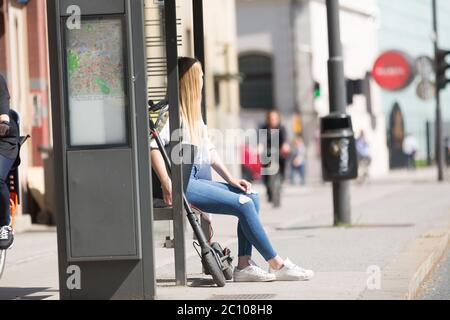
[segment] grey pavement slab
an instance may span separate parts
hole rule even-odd
[[[56,233],[54,228],[49,228],[35,227],[29,232],[16,235],[14,247],[8,251],[6,265],[2,279],[0,279],[0,300],[23,299],[46,299],[54,297],[58,294],[58,278]]]

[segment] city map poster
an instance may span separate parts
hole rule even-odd
[[[109,145],[122,145],[127,143],[126,124],[127,100],[125,86],[125,72],[123,26],[122,18],[109,18],[82,19],[81,29],[66,30],[66,57],[69,103],[70,144],[72,147],[81,146]]]

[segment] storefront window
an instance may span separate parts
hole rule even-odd
[[[257,54],[253,54],[249,55],[242,55],[239,59],[239,67],[240,73],[242,73],[244,77],[240,90],[241,98],[241,107],[248,109],[270,109],[275,108],[273,94],[273,83],[272,58],[269,56]]]

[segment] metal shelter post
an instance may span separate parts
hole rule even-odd
[[[193,35],[194,39],[194,53],[196,58],[201,62],[203,69],[204,73],[206,73],[205,56],[204,31],[204,21],[203,0],[192,0],[193,16],[193,25],[194,30]],[[207,124],[206,92],[205,85],[202,91],[202,114],[205,124]],[[210,231],[210,223],[202,219],[201,222],[202,230],[208,238]]]
[[[203,71],[206,72],[205,58],[204,35],[204,23],[203,4],[203,0],[192,0],[193,13],[194,43],[194,52],[195,56],[201,63],[203,67]],[[207,113],[205,99],[205,86],[202,93],[202,113],[205,124],[207,124]]]
[[[168,85],[168,100],[170,108],[169,113],[169,121],[172,133],[175,128],[181,128],[179,98],[178,60],[177,15],[176,0],[167,0],[164,2],[165,10],[165,24],[167,73]],[[171,173],[173,196],[173,221],[174,235],[175,257],[175,270],[176,284],[184,287],[187,283],[185,249],[185,239],[184,235],[185,225],[185,218],[183,204],[183,174],[182,165],[177,163],[172,159],[172,175]],[[173,137],[171,137],[171,150],[181,142],[183,137],[179,136],[177,141],[173,141]]]
[[[339,15],[340,9],[339,4],[339,0],[327,0],[326,3],[327,10],[328,28],[329,55],[328,68],[329,76],[330,112],[337,112],[346,113],[345,88],[344,65],[343,61],[342,46],[340,34],[340,20]],[[350,181],[339,181],[333,183],[334,224],[337,225],[341,223],[347,224],[351,223]]]

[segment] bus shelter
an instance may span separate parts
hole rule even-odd
[[[180,51],[197,57],[204,65],[203,10],[202,0],[183,1],[131,0],[56,0],[48,2],[48,14],[55,172],[60,294],[61,299],[151,299],[156,298],[154,221],[168,220],[172,222],[175,253],[175,276],[177,285],[186,285],[185,224],[183,205],[183,181],[182,166],[174,162],[172,168],[173,208],[153,209],[151,169],[149,154],[149,127],[148,100],[158,101],[167,98],[170,106],[169,119],[172,132],[180,126],[177,61]],[[179,31],[184,23],[191,23],[193,32],[188,36]],[[206,110],[203,105],[204,119]]]

